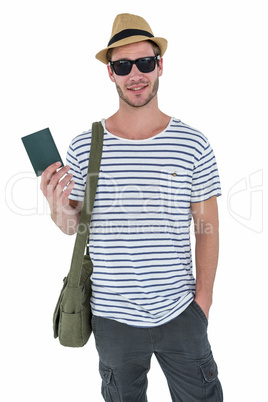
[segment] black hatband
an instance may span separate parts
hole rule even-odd
[[[139,35],[145,36],[150,37],[148,38],[154,37],[150,32],[142,30],[136,29],[125,29],[112,37],[108,44],[108,47],[114,43],[120,40],[124,39],[128,37]]]

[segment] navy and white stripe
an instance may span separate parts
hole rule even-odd
[[[93,314],[112,319],[134,326],[151,327],[164,324],[174,318],[184,310],[193,299],[195,290],[195,281],[192,271],[192,264],[190,240],[191,202],[199,202],[221,194],[219,177],[214,154],[206,137],[201,133],[176,119],[172,118],[166,130],[147,140],[129,140],[117,137],[105,130],[101,166],[90,231],[90,253],[94,266],[91,304]],[[91,139],[91,129],[75,138],[70,145],[67,156],[67,161],[74,176],[75,184],[70,199],[83,201]]]

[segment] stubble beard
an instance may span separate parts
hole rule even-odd
[[[159,78],[158,76],[153,85],[153,88],[151,92],[145,100],[139,102],[137,97],[137,101],[135,103],[130,100],[123,92],[120,86],[116,83],[116,87],[119,97],[126,103],[130,106],[133,107],[137,108],[145,106],[149,103],[151,102],[151,101],[156,95],[158,91],[159,85]]]

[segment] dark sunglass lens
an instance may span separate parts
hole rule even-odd
[[[153,58],[143,58],[145,59],[141,59],[137,62],[137,66],[140,71],[144,73],[148,73],[153,71],[155,67],[155,59]]]
[[[148,73],[152,72],[155,68],[156,62],[156,57],[145,57],[147,58],[142,58],[135,61],[124,60],[120,60],[113,62],[111,62],[111,65],[115,73],[115,74],[120,75],[122,76],[127,75],[131,72],[132,66],[135,63],[140,72],[144,73]]]
[[[114,70],[117,75],[128,75],[130,73],[132,65],[131,64],[129,61],[121,60],[118,61],[113,63]]]

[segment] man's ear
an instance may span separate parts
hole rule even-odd
[[[159,77],[162,76],[163,72],[163,58],[161,57],[158,64],[158,75]]]
[[[111,67],[108,63],[107,68],[109,77],[113,83],[114,81],[115,83],[114,75]]]

